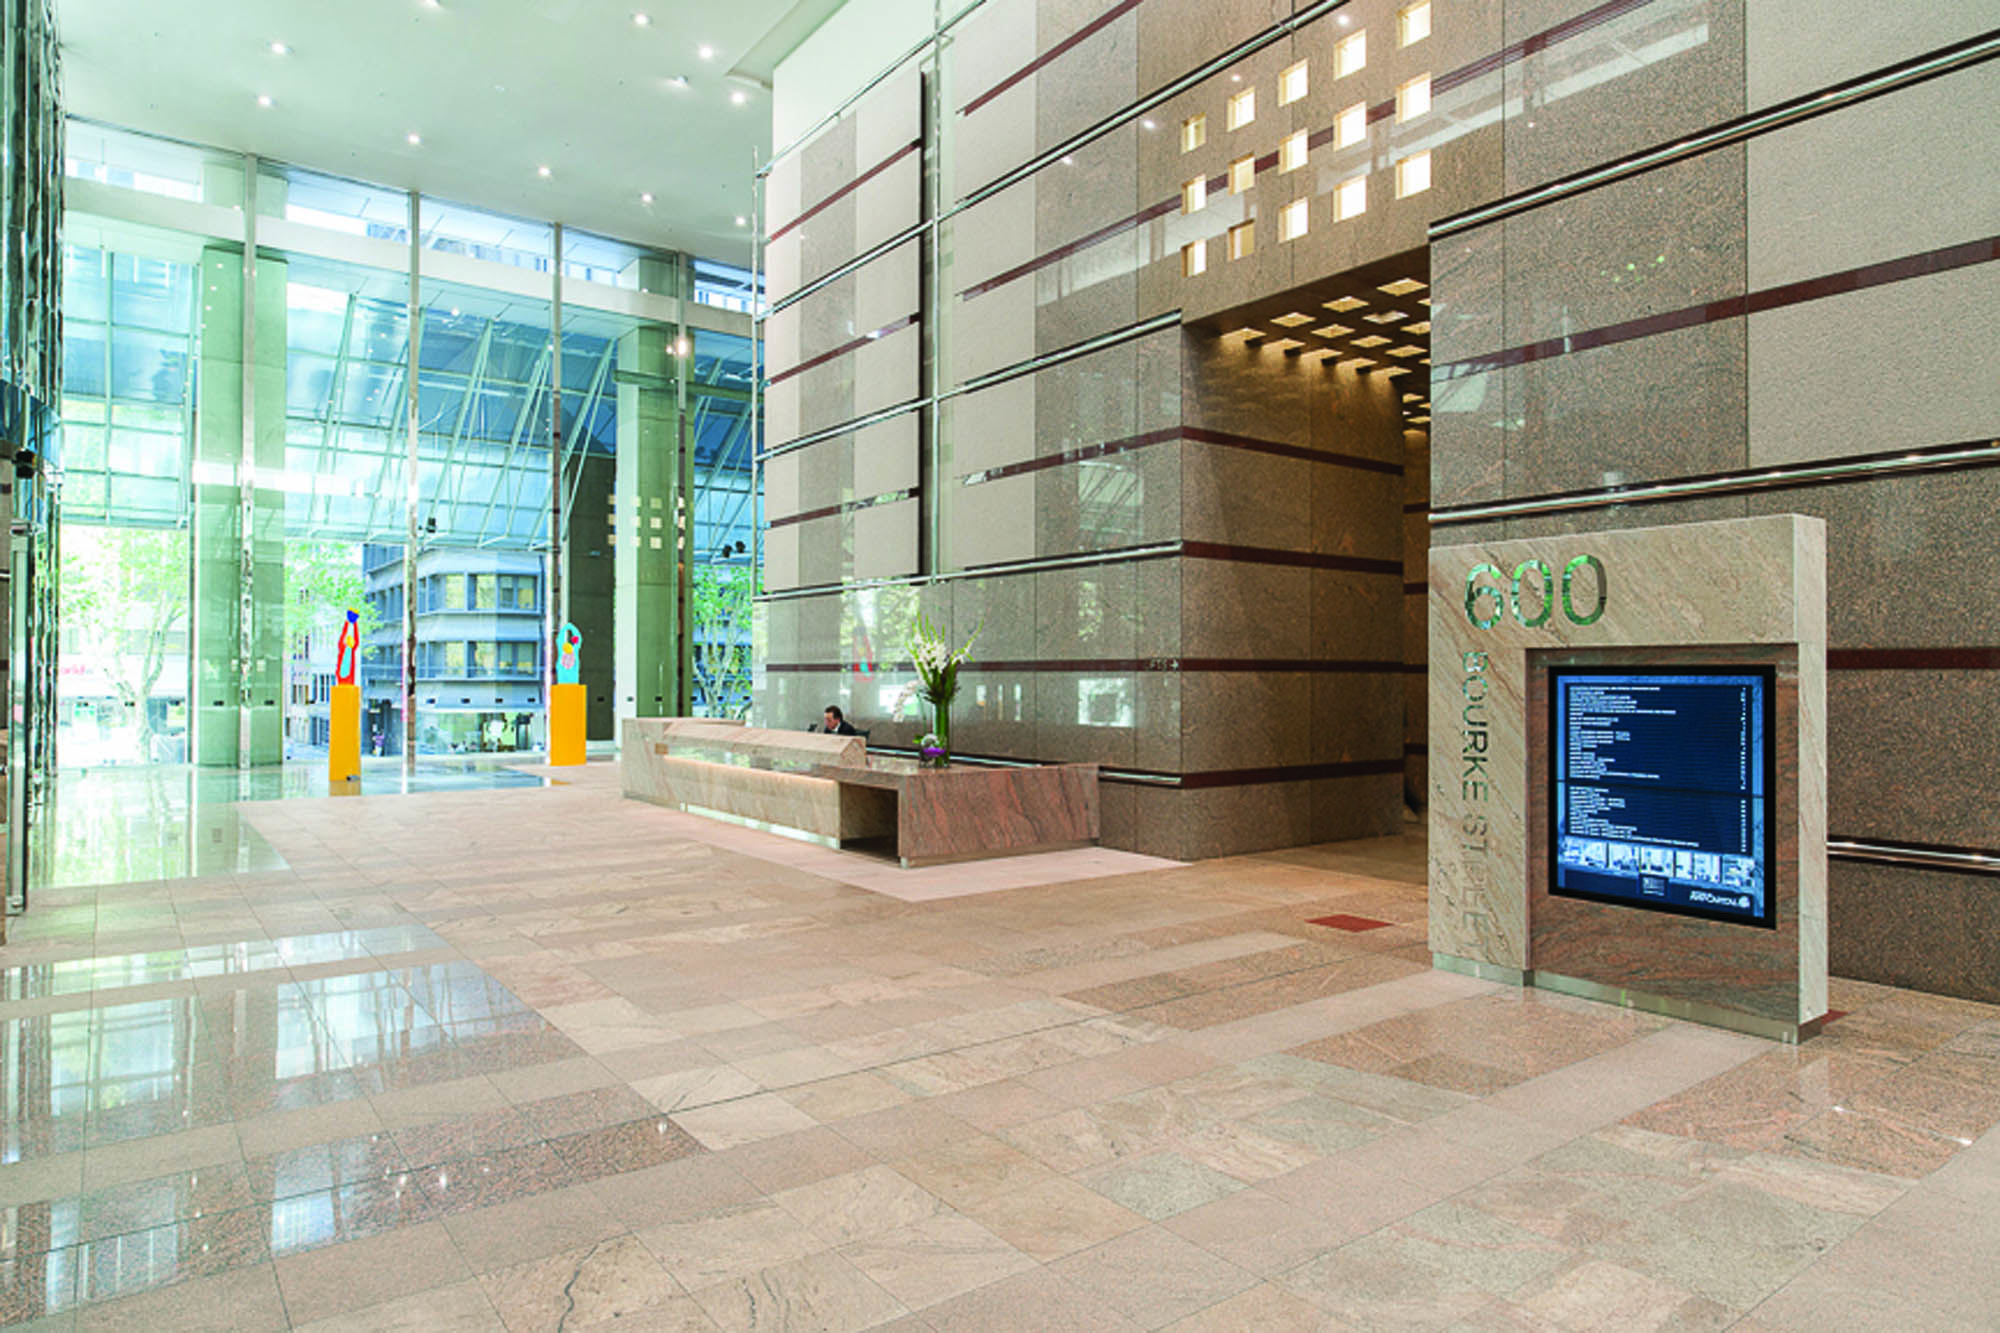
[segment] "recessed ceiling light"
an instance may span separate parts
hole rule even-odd
[[[743,105],[747,100],[747,94],[739,89],[731,93],[730,99],[733,105]]]
[[[648,14],[642,12],[633,14],[633,21],[636,26],[643,27],[648,26],[651,20]]]
[[[643,192],[640,196],[641,203],[645,205],[649,205],[653,203],[655,197],[649,192]]]
[[[1352,357],[1338,363],[1339,368],[1346,369],[1363,370],[1378,364],[1372,359],[1364,357]]]
[[[1354,345],[1358,347],[1370,348],[1385,345],[1391,340],[1379,335],[1369,335],[1354,340]]]
[[[1390,355],[1400,357],[1421,356],[1425,349],[1420,346],[1412,345],[1404,345],[1391,349]]]
[[[735,225],[739,227],[747,226],[747,217],[741,215],[735,216]]]
[[[1343,312],[1366,307],[1368,302],[1351,296],[1344,296],[1336,300],[1323,303],[1325,308],[1339,312]]]
[[[1415,335],[1420,334],[1426,334],[1430,331],[1431,323],[1427,320],[1405,326],[1403,331],[1407,334]]]
[[[1142,119],[1142,127],[1149,131],[1157,129],[1156,123],[1150,119]]]
[[[1370,322],[1378,324],[1387,324],[1402,320],[1408,317],[1404,312],[1396,310],[1389,310],[1368,315],[1363,317]]]
[[[1423,290],[1428,284],[1406,277],[1381,286],[1377,289],[1391,295],[1403,295],[1413,292]]]
[[[667,78],[666,82],[670,86],[676,88],[683,89],[688,86],[688,78],[684,75],[675,75]]]
[[[712,46],[704,44],[698,48],[698,53],[699,58],[705,61],[710,60],[714,57],[715,52]]]
[[[259,95],[256,100],[258,105],[264,108],[270,108],[273,104],[273,99],[268,95]]]
[[[1332,339],[1352,333],[1353,329],[1348,326],[1336,324],[1330,324],[1323,327],[1312,330],[1313,334],[1323,338]]]
[[[284,56],[290,54],[291,48],[285,43],[281,41],[274,41],[269,44],[269,48],[272,54],[280,56]]]
[[[406,135],[406,141],[411,146],[420,146],[422,141],[421,137],[418,133],[412,132]]]
[[[1297,312],[1291,312],[1273,317],[1272,323],[1285,327],[1294,327],[1311,322],[1312,316]]]
[[[1287,351],[1302,346],[1297,340],[1288,338],[1281,338],[1265,344],[1266,348],[1270,350]]]
[[[537,168],[539,177],[548,178],[552,175],[552,168],[546,165],[542,165]]]

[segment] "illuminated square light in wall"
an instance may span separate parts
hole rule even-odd
[[[1238,337],[1246,343],[1262,338],[1265,334],[1260,330],[1247,326],[1236,331],[1234,335],[1224,335]]]
[[[1292,328],[1311,322],[1311,316],[1298,312],[1290,312],[1275,317],[1269,322],[1283,327]]]
[[[1335,221],[1343,221],[1358,216],[1365,211],[1367,204],[1366,176],[1356,176],[1340,184],[1335,191]]]
[[[1371,334],[1354,340],[1354,345],[1361,348],[1372,348],[1386,345],[1390,340],[1384,336]]]
[[[1422,356],[1426,349],[1420,346],[1412,345],[1403,345],[1391,349],[1389,355],[1401,358],[1405,358],[1413,356]]]
[[[1388,324],[1408,318],[1404,312],[1397,310],[1387,310],[1365,316],[1369,322],[1377,324]]]
[[[1431,0],[1420,1],[1406,6],[1398,13],[1399,45],[1408,46],[1429,36],[1431,32]]]
[[[1315,335],[1327,339],[1332,339],[1344,336],[1354,332],[1351,327],[1338,324],[1331,324],[1312,330]]]
[[[1368,302],[1359,298],[1351,296],[1344,296],[1332,301],[1323,303],[1324,308],[1342,313],[1367,307]]]
[[[1407,366],[1392,366],[1384,369],[1381,373],[1388,378],[1392,378],[1409,373],[1411,369]]]
[[[1405,83],[1399,87],[1397,95],[1397,117],[1399,121],[1406,121],[1423,114],[1431,108],[1431,76],[1427,73]]]
[[[1416,335],[1427,334],[1431,328],[1431,324],[1428,320],[1406,325],[1404,330],[1405,334]]]
[[[1338,363],[1338,367],[1342,369],[1363,370],[1374,366],[1378,363],[1370,358],[1364,357],[1352,357]]]
[[[1280,241],[1290,241],[1306,234],[1309,226],[1308,200],[1302,198],[1285,205],[1280,212]]]
[[[1405,391],[1401,396],[1401,401],[1405,403],[1420,403],[1424,400],[1421,395]],[[1396,373],[1407,373],[1409,367],[1395,367]]]
[[[1308,157],[1308,144],[1309,136],[1307,130],[1299,130],[1286,138],[1280,145],[1279,156],[1279,171],[1290,172],[1305,165]]]
[[[1198,113],[1183,120],[1181,127],[1181,150],[1185,153],[1201,147],[1206,143],[1206,115]]]
[[[1285,105],[1300,100],[1306,96],[1309,88],[1308,63],[1302,60],[1283,71],[1279,78],[1279,105]]]
[[[1228,168],[1229,188],[1231,194],[1241,194],[1252,188],[1255,182],[1255,155],[1247,155],[1232,162]]]
[[[1407,424],[1416,425],[1428,424],[1432,418],[1427,414],[1423,415],[1413,415],[1407,419]]]
[[[1227,106],[1227,128],[1233,131],[1248,125],[1254,121],[1256,116],[1256,90],[1252,86],[1230,97]]]
[[[1345,148],[1361,142],[1366,137],[1367,117],[1367,104],[1361,101],[1343,110],[1336,119],[1335,140],[1337,148]]]
[[[1254,222],[1247,221],[1227,229],[1228,259],[1237,260],[1250,256],[1254,251]]]
[[[1287,351],[1304,345],[1294,339],[1282,338],[1265,344],[1269,350]]]
[[[1379,291],[1392,296],[1401,296],[1425,289],[1427,284],[1417,280],[1405,277],[1377,287]],[[1419,303],[1428,305],[1428,300],[1424,299]]]
[[[1184,182],[1182,193],[1182,214],[1190,214],[1204,209],[1206,202],[1206,178],[1197,177]]]
[[[1354,74],[1365,67],[1367,59],[1366,34],[1365,30],[1353,34],[1338,43],[1335,49],[1335,77],[1339,78]]]
[[[1182,246],[1182,264],[1183,276],[1189,278],[1201,275],[1207,269],[1207,240],[1199,240]]]
[[[1431,184],[1431,155],[1428,150],[1408,156],[1397,163],[1396,171],[1397,193],[1399,198],[1413,195],[1429,189]]]

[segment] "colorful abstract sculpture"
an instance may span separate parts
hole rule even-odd
[[[329,780],[333,791],[353,790],[360,775],[360,692],[355,682],[360,642],[357,610],[349,608],[339,633],[336,663],[336,682],[330,693],[328,753]]]
[[[549,714],[549,742],[550,764],[554,766],[571,766],[583,764],[586,758],[586,693],[579,679],[581,635],[573,624],[565,622],[557,634],[556,679],[551,692]]]
[[[354,685],[359,646],[358,611],[350,607],[346,612],[345,622],[340,630],[337,649],[336,684]]]
[[[558,684],[579,684],[581,634],[572,624],[565,621],[558,634],[558,653],[556,667],[556,680]]]

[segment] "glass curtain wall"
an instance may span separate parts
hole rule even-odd
[[[324,755],[337,630],[349,606],[363,621],[364,754],[391,756],[404,748],[401,677],[408,527],[410,195],[268,162],[258,167],[257,395],[282,404],[282,466],[258,458],[259,497],[275,492],[283,563],[283,757]],[[419,204],[416,551],[418,753],[461,753],[539,747],[547,585],[550,417],[556,373],[553,226],[423,198]],[[662,710],[739,714],[748,703],[748,604],[758,503],[751,475],[750,340],[670,314],[683,273],[701,324],[728,323],[757,300],[748,270],[572,232],[563,239],[561,399],[567,616],[585,633],[592,736],[612,735],[614,621],[629,614],[671,618],[674,607],[630,607],[645,585],[671,600],[672,576],[616,591],[621,438],[668,461],[674,508],[689,514],[694,633],[649,640],[647,651],[682,657]],[[209,272],[241,271],[240,238],[158,227],[160,209],[243,201],[242,159],[97,126],[79,126],[67,171],[93,184],[89,213],[73,216],[64,393],[71,451],[62,499],[79,566],[108,551],[156,580],[158,597],[134,593],[135,583],[95,594],[95,606],[149,604],[189,611],[191,490],[234,475],[203,460],[200,396],[238,393],[242,295],[215,291]],[[196,760],[186,743],[189,658],[205,651],[187,616],[159,631],[77,603],[66,622],[66,763]],[[123,191],[159,196],[146,227],[117,216]],[[664,512],[665,490],[631,496],[631,514]],[[153,680],[143,704],[110,676],[120,672]],[[683,439],[693,454],[684,480],[677,458]]]

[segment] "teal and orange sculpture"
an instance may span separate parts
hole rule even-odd
[[[584,687],[580,682],[580,653],[582,636],[572,623],[564,622],[557,634],[555,672],[549,707],[549,763],[554,766],[574,766],[585,762],[586,697]]]

